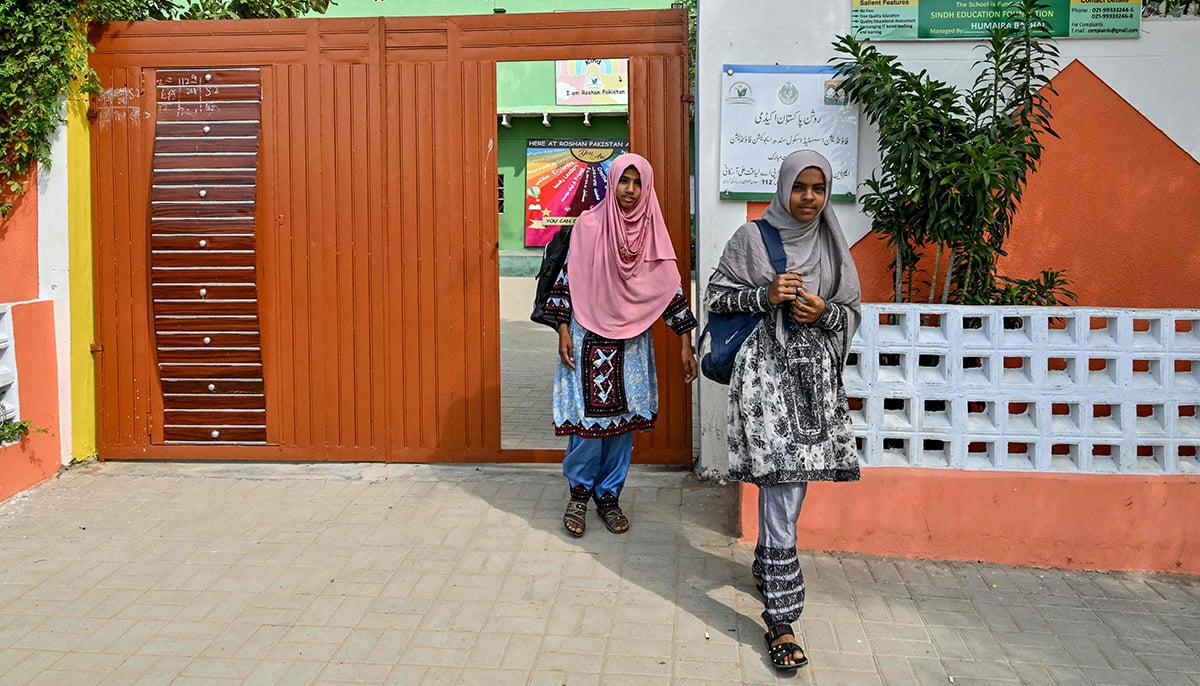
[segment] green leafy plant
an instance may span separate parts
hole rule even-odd
[[[879,172],[864,182],[863,208],[872,218],[872,230],[881,235],[893,250],[894,301],[911,300],[918,285],[928,286],[927,300],[932,303],[941,285],[941,301],[963,304],[991,304],[1002,294],[1007,298],[1041,293],[1021,280],[998,276],[997,267],[1028,177],[1036,168],[1043,150],[1041,136],[1058,136],[1051,127],[1047,95],[1054,92],[1049,76],[1057,67],[1058,52],[1041,17],[1047,6],[1042,0],[1012,0],[1006,27],[993,30],[983,47],[985,56],[974,65],[980,70],[972,88],[961,90],[921,72],[906,70],[895,57],[881,53],[874,46],[848,35],[837,38],[833,48],[846,57],[833,59],[848,97],[861,105],[867,121],[877,126],[882,160]],[[1063,271],[1048,281],[1037,281],[1051,291],[1041,295],[1061,302],[1070,295]],[[933,268],[926,274],[919,268],[928,251],[933,251]]]
[[[1024,279],[1001,276],[997,278],[999,282],[991,299],[992,303],[1000,305],[1030,305],[1047,306],[1068,304],[1066,300],[1074,301],[1077,297],[1069,288],[1069,284],[1063,271],[1053,270],[1044,270],[1038,278]]]
[[[25,180],[33,164],[49,165],[51,137],[63,120],[63,97],[97,90],[96,79],[88,63],[87,25],[91,22],[155,19],[213,19],[294,17],[311,12],[324,13],[330,3],[324,0],[31,0],[0,0],[0,218],[6,217],[25,188]]]
[[[0,445],[5,445],[17,442],[29,435],[30,431],[30,422],[27,420],[16,421],[12,420],[6,420],[0,423]]]

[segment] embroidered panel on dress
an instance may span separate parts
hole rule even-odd
[[[592,428],[588,428],[582,425],[578,425],[568,422],[555,427],[555,435],[560,436],[576,435],[582,438],[610,438],[634,431],[647,431],[652,430],[657,414],[649,418],[637,416],[626,419],[619,419],[613,424],[599,424]]]
[[[624,346],[623,341],[608,339],[590,332],[586,332],[583,341],[581,379],[583,383],[585,416],[594,417],[607,417],[623,415],[628,412],[624,383]]]
[[[568,267],[564,265],[547,295],[547,299],[544,309],[545,319],[561,324],[569,324],[572,316],[572,305],[570,297]]]
[[[827,420],[823,400],[824,396],[823,389],[822,358],[819,339],[807,330],[793,332],[790,338],[790,348],[787,352],[786,363],[789,373],[780,382],[786,385],[793,385],[792,392],[785,393],[786,415],[778,420],[792,423],[792,435],[802,443],[810,445],[821,443],[828,440]],[[780,434],[785,436],[789,433],[785,427],[780,427]]]
[[[675,333],[681,335],[696,328],[698,323],[680,289],[668,305],[663,315],[664,321]]]

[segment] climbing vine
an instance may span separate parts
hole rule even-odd
[[[311,12],[324,13],[330,3],[326,0],[0,0],[0,220],[8,215],[25,188],[25,180],[33,164],[49,165],[51,138],[63,119],[62,98],[97,91],[97,80],[88,63],[87,27],[90,22],[186,19],[216,19],[297,17]]]

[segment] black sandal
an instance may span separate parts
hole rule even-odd
[[[780,636],[789,635],[795,636],[793,629],[789,624],[781,624],[771,627],[764,635],[765,641],[772,664],[780,671],[793,671],[808,665],[809,661],[802,647],[794,642],[788,642],[772,645],[772,641],[777,640]],[[790,663],[783,661],[790,656],[794,657],[795,652],[800,652],[803,657]]]
[[[617,494],[603,497],[595,497],[598,513],[603,519],[606,527],[611,533],[618,534],[626,533],[630,527],[630,521],[620,508]]]
[[[582,486],[570,488],[570,498],[563,517],[563,525],[568,534],[577,538],[584,534],[586,527],[586,517],[588,506],[588,501],[591,496],[591,490]],[[568,524],[574,524],[578,526],[578,532],[572,529]]]

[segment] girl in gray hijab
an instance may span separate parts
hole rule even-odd
[[[781,233],[788,273],[776,274],[757,226],[752,221],[740,227],[728,242],[704,297],[709,311],[763,313],[763,318],[739,350],[730,382],[727,413],[730,478],[759,486],[759,535],[752,569],[755,585],[764,600],[765,641],[773,663],[779,670],[796,670],[809,662],[790,627],[803,610],[805,589],[796,549],[796,526],[808,481],[853,481],[859,478],[858,456],[841,375],[851,339],[860,322],[860,287],[854,263],[828,197],[832,176],[829,160],[812,150],[794,152],[782,162],[775,196],[763,217]]]

